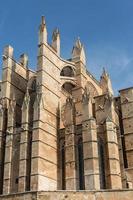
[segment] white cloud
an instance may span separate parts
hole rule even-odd
[[[95,77],[99,79],[99,78],[102,72],[102,68],[105,67],[109,73],[111,77],[112,81],[113,87],[116,93],[117,90],[128,87],[133,86],[133,75],[132,77],[133,71],[133,55],[131,56],[130,57],[129,53],[119,48],[115,48],[110,46],[105,46],[103,47],[94,47],[93,49],[89,49],[87,53],[88,63],[88,70],[89,70],[97,76]]]

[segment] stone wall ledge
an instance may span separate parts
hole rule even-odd
[[[45,191],[35,191],[22,193],[18,193],[6,195],[0,195],[0,200],[133,200],[133,189],[125,189],[121,190],[118,189],[114,190],[102,190],[84,191]]]

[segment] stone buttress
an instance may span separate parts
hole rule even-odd
[[[102,147],[104,148],[98,151],[102,151],[102,157],[99,159],[103,160],[102,162],[102,166],[100,167],[104,167],[105,171],[105,173],[106,174],[101,174],[101,179],[102,181],[105,175],[104,184],[103,188],[108,188],[113,189],[120,188],[122,187],[121,176],[120,166],[119,153],[118,143],[117,134],[117,130],[116,132],[117,125],[115,119],[115,114],[113,98],[111,94],[108,93],[97,97],[95,97],[96,107],[96,113],[97,129],[99,140],[100,149]],[[103,147],[102,145],[101,143],[103,143]],[[101,172],[102,173],[102,169]]]
[[[76,154],[76,145],[75,140],[76,142],[75,135],[75,106],[72,99],[70,98],[69,97],[66,101],[65,112],[65,159],[66,157],[65,163],[66,173],[65,171],[66,177],[65,176],[66,184],[66,190],[76,190],[77,188],[77,177]]]
[[[59,58],[56,52],[48,45],[47,40],[47,31],[44,17],[42,17],[42,22],[39,29],[39,34],[38,57],[37,75],[36,79],[37,89],[37,93],[34,105],[33,131],[32,141],[32,145],[31,178],[31,190],[57,190],[57,130],[58,112],[60,95],[59,91],[60,81],[59,77],[60,73],[60,69],[57,65],[57,62],[60,62]]]
[[[124,152],[125,150],[125,155],[124,159],[126,160],[126,164],[125,168],[126,172],[127,186],[130,188],[132,188],[133,184],[133,141],[132,143],[133,135],[133,88],[129,88],[121,90],[120,91],[121,109],[122,115],[122,120],[124,132],[124,135],[123,135],[125,143],[125,147]]]
[[[88,190],[93,190],[100,189],[99,169],[98,150],[98,142],[96,124],[96,120],[92,115],[92,98],[89,93],[88,95],[86,88],[85,91],[83,95],[83,105],[82,128],[83,146],[84,167],[85,186],[85,189]]]

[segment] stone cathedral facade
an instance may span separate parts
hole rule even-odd
[[[108,74],[104,69],[99,82],[87,69],[84,47],[78,38],[72,50],[72,57],[68,60],[64,60],[60,55],[60,34],[58,29],[54,30],[52,37],[52,43],[48,45],[47,38],[47,27],[43,16],[39,29],[39,39],[38,48],[37,67],[36,71],[31,70],[28,65],[28,56],[25,54],[21,55],[19,61],[14,60],[13,49],[11,46],[5,46],[3,55],[2,78],[0,85],[0,195],[6,195],[16,193],[24,193],[28,191],[54,191],[61,190],[65,191],[80,190],[94,190],[99,191],[104,189],[121,190],[127,189],[130,190],[133,186],[133,91],[133,87],[120,90],[118,98],[114,96],[110,78]]]

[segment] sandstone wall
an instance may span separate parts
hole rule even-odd
[[[110,190],[106,191],[87,191],[77,192],[71,191],[73,192],[66,191],[46,192],[37,192],[21,193],[17,194],[7,195],[0,196],[0,200],[132,200],[133,198],[133,190]]]

